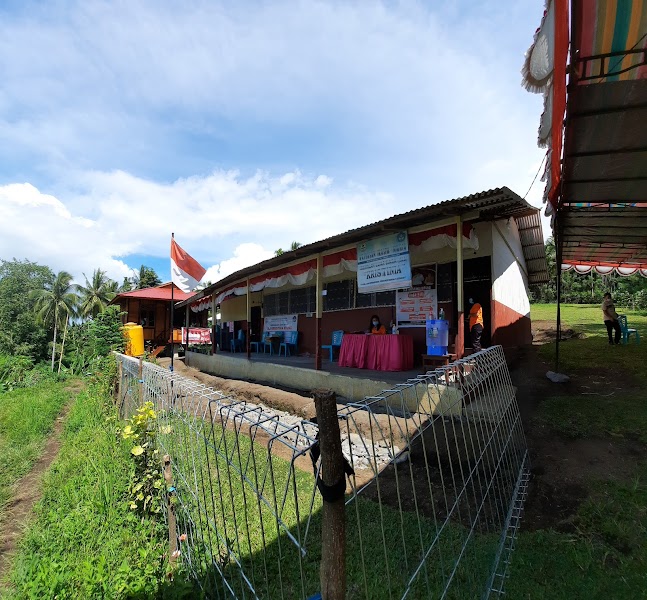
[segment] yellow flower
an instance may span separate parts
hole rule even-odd
[[[133,447],[131,450],[131,454],[133,454],[135,456],[139,456],[144,453],[144,448],[141,446],[140,445]]]

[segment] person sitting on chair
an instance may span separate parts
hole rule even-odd
[[[381,324],[379,317],[376,315],[371,316],[371,324],[368,333],[382,335],[386,334],[386,330],[385,326]]]
[[[481,305],[472,298],[470,298],[469,303],[471,307],[469,314],[469,325],[473,352],[477,352],[481,350],[481,337],[483,330],[483,313]]]
[[[620,343],[621,333],[621,329],[617,313],[610,293],[606,293],[603,298],[602,309],[604,322],[607,330],[609,343],[611,345],[617,345]],[[615,330],[615,339],[612,338],[612,330]]]

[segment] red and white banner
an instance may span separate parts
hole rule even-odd
[[[188,330],[188,344],[212,344],[211,335],[211,328],[200,328],[190,327]],[[187,337],[186,328],[182,326],[182,343],[187,343]]]
[[[173,237],[171,243],[170,255],[171,261],[171,272],[172,282],[182,291],[187,293],[195,289],[206,272],[206,270],[193,258],[187,253],[176,243]]]
[[[304,285],[316,277],[316,259],[311,259],[301,263],[279,269],[250,279],[250,292],[257,292],[267,288],[279,288],[287,284],[298,286]],[[416,233],[409,234],[409,248],[412,253],[432,251],[448,246],[453,248],[457,247],[457,226],[453,224]],[[330,277],[341,274],[345,271],[357,272],[357,249],[354,247],[331,254],[323,256],[323,277]],[[479,242],[476,232],[471,224],[463,224],[461,240],[463,248],[478,250]],[[240,282],[222,291],[216,298],[216,304],[220,303],[230,296],[238,296],[247,294],[247,287],[244,282]]]

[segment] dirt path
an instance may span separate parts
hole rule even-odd
[[[16,492],[5,508],[5,514],[0,529],[0,590],[7,585],[6,578],[9,573],[13,556],[23,532],[32,514],[32,510],[35,504],[42,496],[42,490],[41,485],[43,476],[57,456],[61,445],[61,435],[64,423],[73,401],[81,388],[80,383],[75,383],[65,390],[73,395],[55,421],[52,432],[47,440],[43,452],[29,473],[14,484]]]

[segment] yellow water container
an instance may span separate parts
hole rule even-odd
[[[122,330],[126,339],[126,355],[131,356],[142,356],[144,353],[144,343],[143,326],[130,322],[123,325]]]

